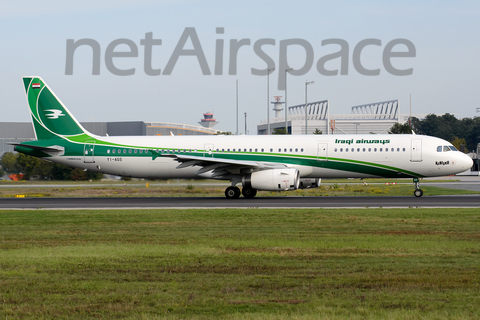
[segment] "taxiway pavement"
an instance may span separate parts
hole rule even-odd
[[[433,207],[437,208],[460,207],[478,207],[480,212],[480,195],[452,195],[450,196],[425,196],[418,198],[411,196],[396,196],[392,197],[386,196],[348,197],[258,197],[251,199],[242,198],[236,199],[228,199],[221,197],[160,197],[96,198],[0,198],[0,209],[124,209],[147,208],[381,208]]]

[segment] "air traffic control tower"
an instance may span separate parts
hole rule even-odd
[[[217,120],[213,118],[213,113],[212,113],[209,111],[206,112],[208,113],[204,113],[204,119],[201,119],[200,123],[199,121],[198,123],[204,127],[208,128],[212,128],[219,123],[215,121]]]

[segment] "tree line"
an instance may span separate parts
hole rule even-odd
[[[28,180],[32,177],[35,177],[39,179],[54,180],[98,180],[103,178],[103,174],[84,170],[79,168],[73,168],[68,166],[47,161],[31,156],[20,153],[7,152],[3,154],[0,162],[2,167],[0,173],[3,177],[4,173],[11,174],[23,174],[23,179]]]
[[[459,150],[461,145],[465,145],[465,151],[472,150],[476,150],[477,145],[480,141],[480,117],[458,119],[452,114],[447,113],[441,116],[438,116],[434,114],[429,114],[426,118],[421,120],[412,116],[411,123],[411,127],[408,122],[404,124],[396,124],[390,129],[389,133],[398,134],[410,134],[412,128],[415,133],[437,137],[451,142]]]

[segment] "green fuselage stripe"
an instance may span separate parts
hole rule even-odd
[[[241,152],[212,152],[211,158],[221,159],[238,160],[262,162],[281,163],[289,165],[297,165],[352,172],[376,176],[393,177],[422,177],[420,174],[403,169],[381,164],[350,159],[329,157],[328,158],[305,155],[283,153]],[[174,156],[175,154],[192,156],[203,157],[206,151],[202,149],[192,150],[192,152],[177,152],[189,149],[135,146],[120,144],[116,144],[96,139],[86,134],[82,134],[72,137],[66,137],[62,139],[35,141],[30,142],[30,144],[34,143],[39,146],[46,146],[57,145],[65,147],[65,156],[84,156],[85,141],[89,144],[95,144],[94,153],[94,157],[151,157]],[[39,156],[39,151],[32,151]],[[41,153],[45,157],[49,157],[47,154]]]

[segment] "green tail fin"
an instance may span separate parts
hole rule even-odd
[[[80,124],[50,89],[44,81],[39,77],[23,77],[23,81],[29,106],[35,133],[37,139],[42,140],[67,136],[73,136],[88,133]]]

